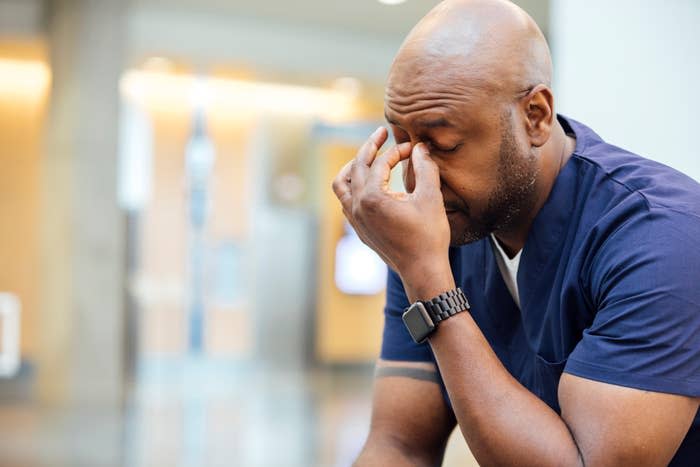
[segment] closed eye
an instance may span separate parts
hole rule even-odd
[[[432,152],[433,151],[441,153],[452,153],[458,150],[462,145],[461,143],[449,148],[443,148],[439,146],[438,146],[431,142],[432,143],[428,143],[430,148]]]

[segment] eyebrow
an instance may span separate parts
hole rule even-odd
[[[452,127],[455,126],[444,118],[436,118],[438,119],[426,120],[418,120],[414,123],[418,126],[423,127],[428,129],[448,127]],[[390,119],[385,112],[384,116],[386,120],[389,124],[400,126],[395,120]]]

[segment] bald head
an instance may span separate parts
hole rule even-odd
[[[412,84],[424,89],[426,84],[421,78],[428,77],[430,82],[438,84],[464,86],[466,91],[487,91],[491,94],[506,93],[511,95],[533,87],[538,84],[551,85],[551,58],[545,38],[533,19],[519,7],[507,0],[445,0],[428,13],[412,30],[401,47],[393,63],[389,77],[389,90],[399,81],[403,84]]]
[[[451,232],[451,245],[461,245],[495,233],[515,251],[523,246],[531,221],[547,196],[566,154],[574,149],[554,113],[554,98],[550,88],[551,62],[548,47],[542,33],[530,16],[508,0],[444,0],[416,25],[404,42],[392,66],[386,88],[385,115],[397,143],[425,143],[440,173],[440,187]],[[415,186],[411,160],[404,161],[404,183],[409,193]]]

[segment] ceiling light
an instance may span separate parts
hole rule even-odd
[[[39,61],[30,61],[16,60],[0,58],[0,98],[35,98],[40,99],[45,96],[50,87],[51,77],[51,71],[49,67],[46,63]]]
[[[120,86],[122,95],[134,103],[164,110],[176,108],[176,103],[188,105],[186,97],[190,97],[189,107],[206,106],[210,112],[233,114],[244,116],[260,113],[318,116],[332,120],[341,120],[354,112],[355,108],[356,96],[346,90],[328,89],[324,88],[197,76],[136,70],[129,70],[121,77]]]

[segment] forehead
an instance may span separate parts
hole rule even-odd
[[[385,114],[389,122],[409,120],[411,125],[417,125],[429,128],[448,127],[466,119],[470,120],[477,118],[493,104],[495,92],[488,84],[471,73],[465,73],[461,66],[459,70],[433,66],[422,61],[402,61],[394,64],[388,78],[385,93]]]
[[[387,86],[384,109],[386,121],[399,126],[410,126],[418,129],[427,130],[460,127],[468,122],[479,118],[485,109],[483,103],[475,96],[468,95],[455,89],[419,88],[411,92],[401,92]]]
[[[404,119],[404,116],[395,115],[389,111],[385,111],[385,119],[389,124],[401,127],[408,127],[415,128],[422,131],[438,130],[443,129],[455,129],[461,126],[455,119],[450,117],[449,113],[442,113],[431,110],[432,111],[422,112]]]

